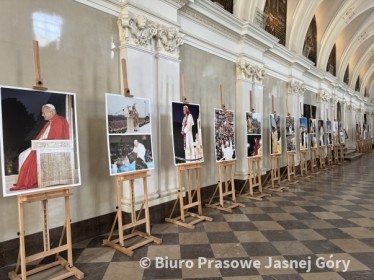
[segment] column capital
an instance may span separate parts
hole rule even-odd
[[[302,82],[293,79],[288,82],[288,93],[294,95],[302,96],[303,97],[305,93],[306,89],[306,88]]]
[[[243,58],[242,58],[238,60],[236,68],[237,70],[237,79],[245,80],[249,80],[255,83],[262,83],[265,75],[266,74],[266,70],[262,67],[257,65],[252,64],[248,62]]]

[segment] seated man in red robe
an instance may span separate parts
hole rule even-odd
[[[47,122],[36,137],[35,140],[66,140],[70,139],[69,134],[69,125],[65,118],[57,114],[54,105],[50,104],[46,104],[42,106],[42,115]],[[37,176],[37,168],[36,151],[32,151],[30,148],[20,154],[19,159],[19,173],[16,185],[10,188],[10,191],[14,191],[30,189],[38,187]]]

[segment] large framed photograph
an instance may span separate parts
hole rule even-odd
[[[290,116],[287,116],[286,119],[286,130],[287,152],[296,151],[296,140],[295,125],[295,121],[294,117]]]
[[[76,186],[81,185],[78,143],[78,136],[76,116],[76,101],[75,94],[49,91],[44,92],[30,89],[0,86],[1,104],[1,123],[1,156],[2,174],[3,196],[10,196]]]
[[[149,170],[154,169],[154,162],[152,150],[151,123],[150,100],[144,98],[126,97],[121,95],[106,93],[106,117],[108,144],[109,167],[110,175],[115,175],[134,172],[141,170]]]
[[[322,120],[318,120],[318,145],[321,147],[325,146],[325,141],[326,143],[325,136],[325,132],[324,121]]]
[[[247,142],[247,157],[260,156],[262,155],[262,140],[261,127],[262,123],[261,114],[259,113],[250,112],[246,112],[246,120]]]
[[[271,141],[271,150],[270,148],[271,154],[281,154],[282,152],[281,134],[280,125],[281,118],[279,115],[275,114],[270,114],[270,123],[271,133],[270,137]]]
[[[311,148],[316,148],[318,147],[317,132],[317,120],[315,119],[309,119],[309,125],[308,127],[310,139],[310,144]]]
[[[204,161],[203,153],[202,136],[200,113],[200,105],[191,103],[187,104],[178,102],[172,102],[172,125],[173,139],[174,161],[175,165],[185,164]]]
[[[327,120],[326,123],[326,142],[327,140],[326,144],[330,146],[331,145],[333,144],[332,129],[332,122],[329,120]]]
[[[234,111],[218,109],[214,109],[215,114],[214,117],[215,150],[216,162],[234,160],[236,159],[235,142],[235,132]]]
[[[304,150],[309,148],[308,128],[308,119],[303,117],[301,117],[300,119],[299,117],[300,131],[299,136],[300,150]]]

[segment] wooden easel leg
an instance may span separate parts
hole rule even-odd
[[[146,223],[146,233],[149,235],[151,235],[150,224],[150,218],[149,211],[148,200],[147,183],[147,179],[145,176],[143,179],[144,201],[144,208]],[[141,210],[138,211],[141,212]]]
[[[122,215],[121,202],[122,191],[121,190],[121,182],[119,181],[118,180],[116,185],[117,199],[117,217],[118,227],[119,241],[122,247],[124,246],[123,231],[122,229],[123,225]]]
[[[24,220],[23,207],[23,203],[22,203],[19,198],[18,205],[19,220],[20,230],[20,252],[21,270],[22,280],[26,280],[26,261],[25,242],[25,237]]]

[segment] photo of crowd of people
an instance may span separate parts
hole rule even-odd
[[[80,185],[79,160],[75,104],[75,95],[71,93],[43,92],[29,89],[1,87],[0,91],[1,99],[1,128],[2,179],[4,196],[17,195],[27,192],[33,192],[47,188],[60,188]],[[58,156],[51,157],[47,162],[42,162],[36,150],[31,148],[33,140],[44,141],[65,140],[74,151],[60,148],[56,148],[48,153],[57,152],[66,156],[64,161]],[[66,158],[70,161],[67,165],[72,169],[65,168],[57,177],[50,168],[66,165]],[[50,173],[50,177],[40,175],[42,171],[45,175]],[[44,163],[47,167],[41,168]],[[44,151],[48,149],[47,144]]]
[[[309,128],[308,126],[310,140],[311,148],[316,148],[318,147],[317,134],[317,120],[315,119],[309,119]]]
[[[301,118],[299,118],[300,129],[299,140],[300,146],[300,150],[304,150],[309,148],[309,145],[308,140],[309,142],[308,135],[308,119],[303,117]]]
[[[109,169],[111,175],[134,172],[138,170],[150,169],[154,169],[154,163],[152,153],[152,146],[150,108],[150,99],[129,97],[121,95],[106,93],[106,98],[107,134],[108,140],[108,153],[110,164]]]
[[[281,134],[280,125],[281,118],[279,115],[275,114],[270,114],[270,118],[271,136],[271,154],[281,154],[282,152]]]
[[[235,131],[234,116],[234,112],[229,110],[215,109],[214,129],[215,137],[215,153],[217,162],[222,161],[232,160],[236,159],[235,146]]]
[[[110,164],[111,162],[110,170],[110,174],[113,175],[147,169],[154,169],[154,163],[152,154],[152,150],[151,135],[109,135],[109,144]]]
[[[106,94],[107,123],[107,130],[109,134],[151,134],[150,113],[150,100],[142,98],[128,97],[116,94]]]
[[[246,112],[246,120],[247,142],[247,157],[251,157],[255,156],[262,155],[262,143],[261,126],[262,122],[260,113],[248,112]]]
[[[200,113],[200,105],[191,103],[187,104],[176,102],[172,102],[172,118],[173,140],[174,158],[174,162],[176,165],[194,162],[200,162],[204,161],[203,154],[202,135]]]

